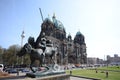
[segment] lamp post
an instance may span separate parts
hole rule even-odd
[[[23,29],[21,36],[21,49],[23,46],[23,40],[25,37],[25,33]],[[23,64],[23,57],[22,55],[22,60],[21,64]]]

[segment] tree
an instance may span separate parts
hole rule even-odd
[[[6,51],[5,49],[3,56],[3,60],[4,64],[9,65],[13,65],[17,64],[17,58],[16,54],[19,50],[20,52],[20,46],[18,45],[14,45],[10,46]]]
[[[17,45],[12,45],[7,49],[2,49],[0,46],[0,57],[1,55],[2,50],[3,52],[2,56],[3,62],[3,64],[6,65],[21,65],[22,58],[17,56],[16,54],[21,50],[21,46]],[[30,63],[30,56],[27,54],[25,55],[24,56],[23,62],[24,61],[23,63],[27,65],[31,64]],[[1,56],[0,58],[1,59]],[[0,60],[0,61],[1,61],[2,60]]]
[[[18,45],[13,45],[11,46],[7,49],[5,49],[2,57],[3,57],[3,61],[5,65],[13,65],[17,64],[17,58],[16,54],[19,50],[20,52],[20,46]]]
[[[2,59],[3,51],[4,51],[2,47],[0,45],[0,63],[3,63],[3,57]]]

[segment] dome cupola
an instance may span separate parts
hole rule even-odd
[[[84,36],[79,30],[76,34],[76,36]]]
[[[84,36],[79,30],[76,34],[75,38],[74,39],[74,43],[79,43],[80,45],[85,43],[84,38]]]

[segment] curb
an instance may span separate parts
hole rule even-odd
[[[100,79],[92,78],[80,76],[71,75],[69,76],[75,77],[88,79],[97,80],[102,80]]]

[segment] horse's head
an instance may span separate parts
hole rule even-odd
[[[29,53],[31,52],[31,48],[32,48],[30,44],[28,43],[26,43],[23,47],[17,54],[19,57],[23,56],[24,54]]]

